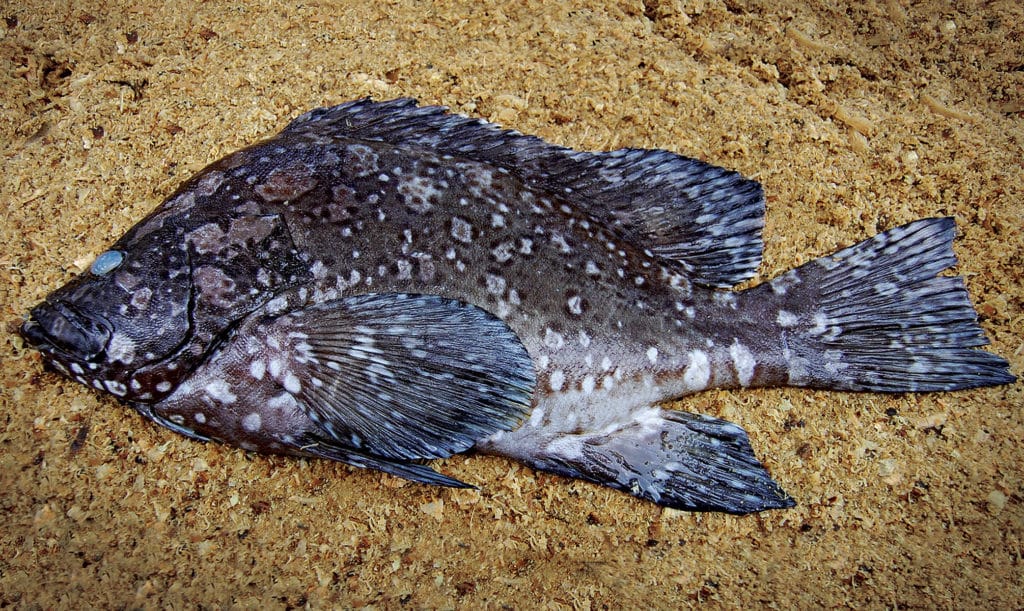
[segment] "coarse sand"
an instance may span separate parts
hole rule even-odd
[[[845,607],[1014,608],[1024,600],[1024,396],[1022,384],[946,394],[890,396],[786,389],[700,393],[674,407],[720,416],[744,426],[771,473],[799,503],[793,509],[743,517],[673,512],[605,488],[540,473],[502,459],[469,455],[438,462],[439,470],[477,485],[479,490],[440,490],[328,462],[262,456],[186,439],[145,420],[112,398],[48,373],[15,332],[28,308],[69,279],[200,167],[275,132],[304,111],[361,97],[413,97],[579,149],[664,148],[741,171],[763,182],[767,197],[766,253],[757,282],[890,227],[925,216],[955,216],[960,230],[954,248],[985,331],[1017,375],[1024,371],[1024,6],[1017,2],[871,0],[841,4],[787,0],[368,2],[286,1],[54,2],[15,0],[0,10],[0,153],[3,162],[0,288],[4,327],[0,349],[0,606],[29,609],[238,607],[517,608]]]

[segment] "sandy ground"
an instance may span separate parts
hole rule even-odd
[[[800,503],[795,509],[745,517],[675,513],[606,489],[538,473],[501,459],[473,456],[444,460],[441,470],[481,487],[478,491],[437,490],[334,464],[252,455],[228,447],[192,442],[145,421],[114,400],[41,371],[40,360],[13,332],[28,308],[79,270],[198,168],[277,129],[305,110],[360,97],[414,96],[577,148],[661,147],[737,169],[762,181],[769,198],[762,279],[892,226],[924,216],[955,215],[962,233],[954,248],[994,350],[1024,372],[1024,172],[1024,12],[1019,3],[871,0],[841,8],[793,0],[451,3],[387,2],[47,2],[16,0],[0,10],[0,152],[3,163],[0,286],[3,323],[0,381],[0,605],[28,608],[239,606],[273,608],[308,606],[590,608],[715,606],[1014,607],[1024,598],[1023,385],[939,395],[889,396],[783,390],[703,393],[679,406],[742,423],[775,477]]]

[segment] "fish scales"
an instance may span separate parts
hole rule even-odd
[[[600,483],[669,507],[744,513],[794,504],[755,457],[743,428],[712,417],[662,409],[658,403],[711,388],[785,385],[888,392],[947,390],[1011,382],[1005,360],[975,348],[986,343],[960,279],[936,276],[954,263],[950,219],[927,219],[899,227],[742,292],[721,290],[753,275],[760,261],[764,205],[760,185],[733,172],[663,151],[630,149],[601,153],[577,152],[407,100],[361,101],[306,113],[273,138],[230,155],[201,171],[96,260],[92,268],[34,309],[22,332],[56,371],[119,397],[156,422],[196,439],[221,441],[253,450],[328,458],[436,485],[465,486],[421,462],[474,448],[523,461],[536,468]]]

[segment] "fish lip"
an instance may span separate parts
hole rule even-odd
[[[28,316],[19,329],[19,334],[34,347],[41,351],[51,351],[56,348],[49,340],[47,335],[40,324],[32,318]]]
[[[51,301],[47,300],[32,309],[19,331],[23,338],[41,352],[69,361],[98,362],[102,359],[112,335],[112,326],[104,317],[88,316],[82,313],[72,305],[61,301]]]

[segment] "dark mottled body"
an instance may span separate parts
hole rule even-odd
[[[760,259],[763,207],[760,186],[731,172],[661,151],[578,153],[403,100],[381,104],[364,101],[306,114],[273,139],[229,156],[204,170],[113,246],[111,259],[47,299],[24,329],[59,371],[130,401],[141,413],[184,434],[258,450],[327,457],[428,482],[459,485],[416,462],[476,447],[552,471],[604,483],[670,506],[743,512],[791,504],[755,460],[741,428],[713,418],[661,410],[656,403],[707,388],[782,384],[864,390],[937,390],[1006,382],[1005,360],[971,348],[985,343],[958,279],[934,277],[952,263],[950,222],[939,219],[908,225],[740,294],[720,290],[752,275]],[[902,316],[906,324],[885,329],[892,316]]]

